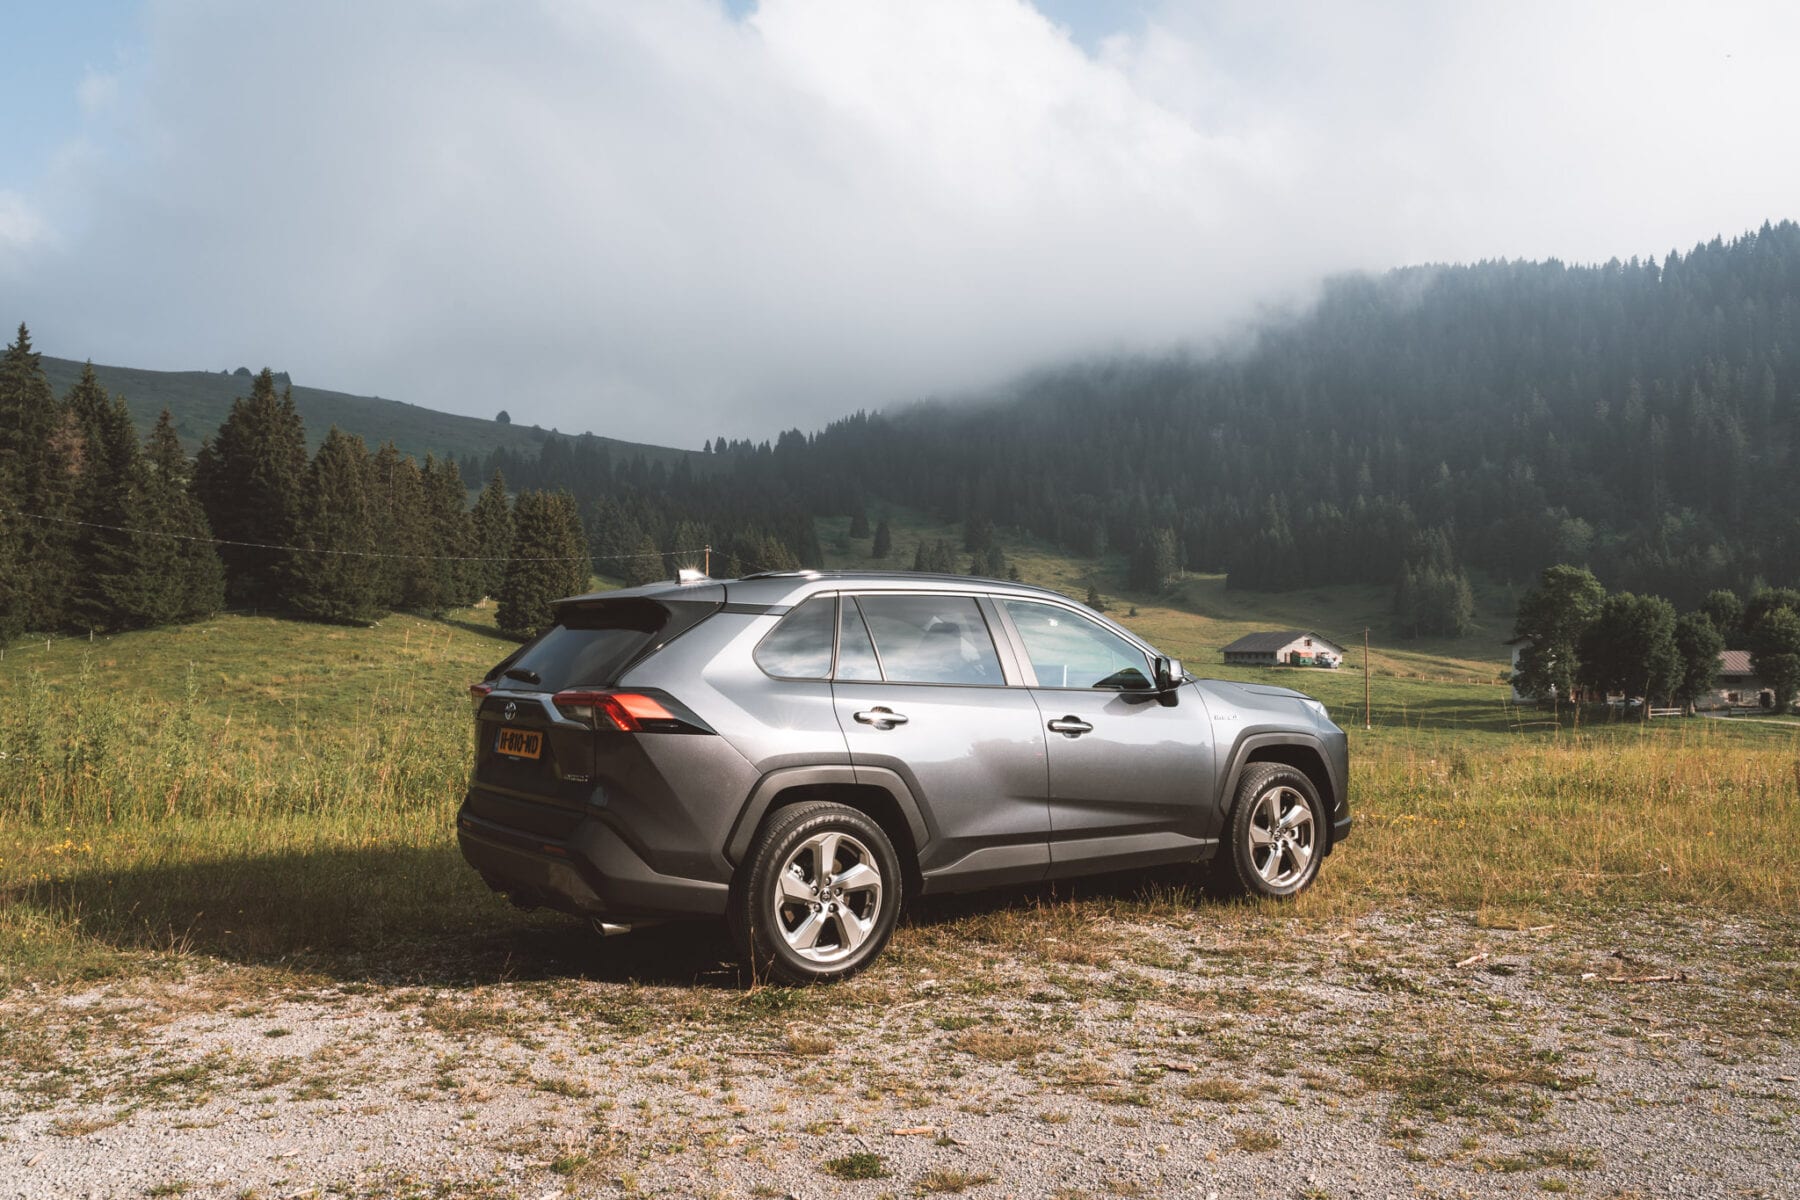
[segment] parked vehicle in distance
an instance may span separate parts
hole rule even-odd
[[[726,918],[739,951],[760,972],[791,984],[840,978],[868,964],[887,942],[907,897],[1179,862],[1205,862],[1213,882],[1232,892],[1289,897],[1311,884],[1324,857],[1349,834],[1347,739],[1318,702],[1288,688],[1194,679],[1127,630],[1051,590],[958,576],[800,571],[664,584],[570,598],[556,604],[557,623],[474,684],[475,767],[457,822],[462,853],[492,888],[521,906],[558,908],[612,928],[671,918]]]

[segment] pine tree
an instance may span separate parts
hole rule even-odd
[[[216,538],[224,540],[218,551],[226,569],[227,599],[231,604],[262,608],[285,608],[292,567],[287,552],[259,547],[291,545],[303,481],[308,469],[303,425],[289,391],[277,398],[273,373],[266,368],[254,378],[250,397],[237,399],[215,436],[203,444],[195,464],[193,488]]]
[[[368,456],[362,440],[332,427],[309,467],[305,480],[294,535],[297,548],[291,605],[302,614],[318,620],[351,623],[369,621],[379,610],[377,559],[370,556],[376,551],[376,529],[367,497]],[[388,553],[385,535],[380,545]]]
[[[662,555],[651,535],[642,532],[632,544],[630,549],[622,552],[627,555],[611,564],[623,578],[627,587],[636,587],[660,581],[666,577],[663,570]]]
[[[18,491],[12,462],[0,460],[0,647],[4,647],[23,631],[27,601],[24,590],[22,518],[17,515]]]
[[[885,559],[891,553],[892,543],[892,534],[888,520],[884,518],[878,524],[876,528],[871,549],[872,558]]]
[[[211,615],[223,607],[225,594],[224,567],[211,540],[212,534],[200,505],[190,491],[190,463],[181,447],[170,412],[165,407],[160,414],[145,446],[145,508],[159,529],[168,535],[160,548],[167,576],[177,583],[168,593],[169,609],[158,622],[191,620]]]
[[[553,601],[586,591],[592,567],[586,555],[586,541],[573,498],[567,492],[521,491],[513,509],[513,539],[503,580],[498,594],[497,625],[506,634],[523,638],[534,636],[554,623]]]
[[[1006,578],[1007,562],[1003,551],[997,543],[990,542],[988,546],[972,555],[967,573],[973,576],[996,579]]]
[[[1446,530],[1433,528],[1411,537],[1407,556],[1397,581],[1394,604],[1399,632],[1403,637],[1413,638],[1426,635],[1463,636],[1473,629],[1475,616],[1472,590],[1465,572],[1457,562]]]
[[[912,571],[949,574],[955,573],[957,568],[955,552],[952,543],[939,539],[924,539],[916,549]]]
[[[430,548],[435,560],[430,563],[431,605],[428,610],[437,615],[450,608],[467,606],[479,599],[479,564],[469,561],[476,553],[475,529],[460,471],[454,459],[437,460],[428,454],[420,475],[430,527]]]
[[[1138,590],[1159,592],[1166,588],[1180,568],[1177,545],[1173,531],[1167,528],[1159,528],[1141,534],[1131,557],[1129,576],[1129,585]]]
[[[512,535],[512,516],[503,475],[497,469],[478,497],[472,515],[474,552],[481,559],[476,565],[474,590],[479,598],[497,595],[505,572],[505,562],[510,550]]]
[[[963,542],[963,548],[973,553],[987,549],[994,541],[994,529],[992,521],[984,514],[972,514],[965,519]]]
[[[372,524],[380,532],[384,557],[376,561],[375,603],[386,610],[436,611],[436,565],[432,560],[432,522],[426,501],[423,480],[417,464],[408,456],[402,456],[392,441],[387,441],[367,461],[366,497]]]
[[[866,509],[860,502],[852,513],[848,531],[848,536],[859,539],[871,536],[871,531]]]
[[[75,472],[80,434],[64,407],[58,403],[43,371],[39,354],[32,350],[28,329],[21,323],[15,340],[0,357],[0,483],[5,485],[6,533],[0,537],[0,550],[7,550],[8,562],[0,562],[0,588],[8,594],[0,632],[54,628],[69,624],[69,604],[76,571],[74,549],[76,538]]]
[[[1084,604],[1095,612],[1105,612],[1108,608],[1096,587],[1090,585],[1087,589],[1087,593]]]
[[[68,408],[82,435],[78,472],[83,526],[79,529],[75,549],[79,568],[70,606],[77,626],[91,630],[112,630],[145,627],[166,622],[175,606],[170,595],[180,585],[169,577],[165,556],[169,541],[158,528],[160,515],[149,509],[147,471],[131,417],[122,399],[110,398],[89,365],[69,395]]]
[[[668,548],[669,560],[676,564],[677,568],[702,569],[704,565],[705,547],[712,541],[709,532],[703,524],[692,520],[683,520],[676,524],[671,534]]]

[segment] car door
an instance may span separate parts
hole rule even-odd
[[[1214,738],[1209,715],[1196,688],[1182,687],[1163,697],[1154,690],[1152,659],[1141,647],[1072,607],[1045,601],[997,598],[1005,629],[1031,674],[1031,690],[1047,734],[1051,874],[1069,874],[1146,861],[1172,861],[1191,857],[1215,838]]]
[[[918,800],[932,836],[919,863],[929,889],[1041,879],[1048,865],[1045,749],[1047,736],[1029,691],[1009,683],[983,608],[974,596],[924,592],[884,592],[842,596],[834,697],[855,770],[890,770],[902,778]]]

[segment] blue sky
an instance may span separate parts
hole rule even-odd
[[[40,179],[50,157],[83,127],[78,87],[90,71],[113,74],[136,52],[139,35],[137,16],[140,0],[75,0],[66,3],[41,0],[8,0],[0,6],[0,28],[5,28],[7,70],[0,73],[0,111],[8,115],[0,123],[0,187],[30,187]]]

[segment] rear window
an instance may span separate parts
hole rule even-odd
[[[559,614],[559,622],[494,671],[489,678],[506,687],[554,691],[583,686],[608,686],[647,649],[670,639],[699,622],[718,607],[712,604],[675,602],[667,604],[646,600],[625,600],[616,602],[564,607]]]

